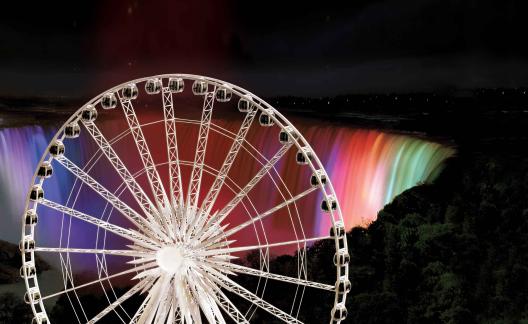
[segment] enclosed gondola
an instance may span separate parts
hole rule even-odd
[[[123,87],[122,91],[122,95],[124,99],[131,100],[136,99],[138,96],[138,89],[136,85],[137,84],[131,83]]]
[[[269,127],[274,125],[274,122],[271,116],[273,116],[273,111],[268,109],[269,110],[262,111],[259,118],[259,122],[261,126]]]
[[[340,303],[333,308],[332,313],[332,321],[333,319],[334,323],[338,323],[346,319],[347,315],[347,310],[345,305]]]
[[[147,94],[152,95],[160,93],[162,87],[162,83],[160,79],[156,78],[152,78],[152,79],[147,80],[145,84],[145,90]]]
[[[194,95],[204,95],[207,91],[208,90],[208,86],[207,82],[200,80],[195,80],[192,86],[192,91]]]
[[[37,175],[42,178],[47,178],[51,177],[53,173],[53,169],[51,163],[47,161],[44,161],[39,167],[38,172],[37,170]]]
[[[49,153],[54,157],[58,157],[64,155],[65,151],[65,147],[62,141],[58,140],[55,140],[52,144],[49,149]]]
[[[101,99],[101,105],[103,109],[112,109],[116,107],[117,105],[117,100],[116,95],[112,92],[108,92],[104,94]]]
[[[176,78],[170,77],[168,83],[168,88],[170,92],[175,93],[180,93],[184,91],[184,80],[181,78]]]
[[[78,123],[77,122],[73,122],[65,126],[64,130],[64,134],[65,138],[75,138],[79,137],[80,133],[80,127]]]
[[[316,172],[314,172],[310,178],[310,183],[312,187],[316,187],[320,185],[326,185],[327,181],[327,178],[325,173],[324,170],[316,170]]]
[[[30,197],[29,197],[31,201],[39,201],[43,199],[44,197],[44,192],[41,185],[37,184],[32,186],[30,193]]]
[[[98,113],[95,107],[91,105],[87,105],[83,111],[82,110],[81,116],[82,120],[86,122],[93,122],[97,119]]]
[[[306,165],[312,160],[313,156],[313,154],[310,148],[308,147],[303,147],[297,152],[296,157],[296,162],[301,165]]]
[[[217,90],[215,95],[218,102],[227,102],[231,100],[232,94],[231,90],[225,87],[222,87]]]
[[[38,223],[38,215],[35,210],[31,209],[30,209],[28,210],[27,210],[24,216],[26,225],[34,225]]]
[[[240,112],[244,112],[245,113],[250,111],[252,105],[250,100],[248,98],[242,97],[241,97],[238,102],[237,107]]]

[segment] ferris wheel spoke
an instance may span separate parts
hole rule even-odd
[[[201,206],[201,212],[207,216],[210,212],[212,207],[215,202],[234,161],[240,149],[251,126],[258,109],[252,108],[246,115],[225,159],[214,181]]]
[[[202,113],[195,155],[191,177],[187,194],[187,206],[191,208],[196,208],[198,202],[201,180],[205,156],[207,144],[207,140],[210,127],[215,94],[215,89],[211,92],[207,92],[204,96],[204,100]]]
[[[192,274],[192,283],[189,287],[207,320],[210,323],[220,323],[225,324],[225,321],[215,301],[211,295],[215,293],[212,287],[204,288],[200,277]]]
[[[72,253],[91,254],[95,254],[114,255],[119,256],[138,257],[142,257],[154,254],[155,253],[144,252],[133,250],[117,250],[95,249],[71,248],[63,248],[41,247],[35,247],[35,251],[40,252],[63,253]]]
[[[128,274],[158,266],[153,262],[148,264],[147,264],[119,272],[118,273],[103,277],[93,281],[76,286],[69,288],[63,290],[46,296],[43,296],[42,299],[43,300],[59,296],[65,293],[71,292],[93,285],[98,284],[104,281],[111,279]],[[71,280],[71,281],[73,285],[73,281]]]
[[[174,308],[174,297],[172,297],[169,306],[168,314],[166,323],[168,324],[172,324],[177,323],[176,315],[176,311]]]
[[[163,324],[167,318],[170,307],[172,300],[172,294],[169,292],[172,290],[172,286],[170,283],[171,279],[169,277],[165,284],[161,287],[161,291],[159,297],[159,303],[158,307],[153,323],[156,324]]]
[[[215,323],[226,324],[226,322],[222,312],[221,311],[220,303],[218,293],[222,291],[207,277],[203,277],[198,279],[201,286],[201,289],[208,292],[207,297],[212,310],[215,317],[216,318]],[[209,288],[213,286],[213,289]]]
[[[130,324],[138,324],[141,317],[145,311],[145,309],[147,306],[150,300],[150,294],[146,296],[142,303],[139,307],[132,319],[131,318]]]
[[[253,217],[249,220],[232,228],[217,236],[211,238],[211,239],[204,241],[204,245],[205,245],[216,240],[219,240],[225,237],[228,237],[253,224],[256,222],[261,220],[290,204],[296,201],[317,190],[317,187],[313,187],[308,189],[301,193],[287,200],[264,212]]]
[[[249,324],[249,322],[245,317],[231,301],[227,297],[221,290],[218,290],[217,294],[216,295],[218,304],[228,315],[231,319],[237,323],[240,323]]]
[[[200,320],[196,316],[196,309],[192,307],[194,303],[187,289],[189,284],[185,278],[181,277],[175,277],[172,284],[173,286],[174,293],[175,307],[179,310],[182,323],[192,323]],[[199,310],[198,312],[198,317],[199,317]]]
[[[119,226],[115,225],[73,209],[46,199],[42,199],[39,203],[40,204],[60,212],[65,213],[73,217],[94,225],[109,231],[115,234],[131,241],[141,246],[152,249],[152,248],[156,249],[158,245],[150,239],[146,237],[139,233],[132,230],[123,228]]]
[[[232,280],[224,276],[220,276],[222,277],[217,277],[223,287],[229,291],[243,298],[278,318],[279,319],[287,323],[293,323],[302,324],[302,322],[295,318],[256,295]]]
[[[210,218],[208,224],[210,226],[216,223],[221,223],[227,216],[242,200],[259,182],[280,159],[288,150],[292,144],[290,143],[286,143],[279,149],[273,157],[269,160],[240,192],[221,210],[214,216]]]
[[[162,91],[163,101],[165,130],[167,146],[169,166],[170,189],[172,202],[174,207],[184,203],[183,191],[180,166],[179,161],[176,127],[175,116],[172,93],[168,87],[164,87]]]
[[[163,290],[170,282],[170,277],[162,275],[156,282],[150,291],[147,297],[149,299],[145,307],[143,312],[139,318],[137,322],[142,324],[145,323],[151,323],[153,320],[157,310],[160,305],[161,299],[160,301],[161,294]]]
[[[176,308],[174,315],[174,322],[172,322],[176,324],[179,323],[184,324],[184,320],[181,311],[181,309],[177,308],[175,307],[177,306],[173,306],[173,308]]]
[[[154,205],[123,163],[107,140],[94,123],[83,121],[83,124],[101,150],[107,158],[133,195],[147,218],[155,219],[153,215],[158,215],[158,211]],[[162,226],[164,224],[158,221],[158,225]]]
[[[239,265],[234,263],[230,263],[222,262],[222,266],[237,273],[245,274],[255,276],[276,280],[288,283],[310,287],[333,292],[335,291],[335,286],[307,280],[276,274],[263,271],[244,266]]]
[[[155,165],[146,140],[133,107],[131,100],[125,99],[118,93],[119,100],[135,142],[145,170],[146,170],[148,181],[156,200],[161,218],[163,218],[170,204],[164,188],[159,174]],[[162,219],[167,223],[168,219]]]
[[[235,247],[231,248],[215,249],[206,250],[199,253],[199,256],[205,256],[218,255],[239,252],[254,250],[261,249],[267,249],[275,247],[283,246],[288,245],[303,244],[316,241],[328,239],[333,238],[330,236],[323,236],[325,237],[308,238],[297,240],[267,244],[249,246]]]
[[[103,318],[105,316],[131,297],[142,289],[144,288],[147,283],[147,281],[140,281],[121,296],[109,305],[99,313],[87,322],[87,324],[92,324],[97,322]]]
[[[157,223],[150,217],[150,222],[118,198],[69,159],[64,156],[60,156],[55,158],[61,165],[73,174],[84,183],[90,187],[117,210],[126,218],[136,225],[136,227],[152,237],[158,237],[163,240],[168,240],[168,238],[157,225]]]

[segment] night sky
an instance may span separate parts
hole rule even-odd
[[[373,1],[356,0],[309,5],[291,1],[265,1],[257,5],[250,1],[165,1],[35,2],[9,1],[0,12],[0,96],[92,96],[116,83],[147,75],[176,72],[203,74],[233,82],[264,96],[287,95],[315,96],[351,93],[433,91],[447,88],[516,87],[528,85],[528,59],[526,1],[441,0]]]

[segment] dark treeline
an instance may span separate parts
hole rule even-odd
[[[463,156],[454,161],[435,184],[418,186],[403,193],[379,213],[378,220],[367,229],[355,228],[348,236],[352,260],[351,271],[352,290],[348,302],[350,322],[369,323],[397,322],[418,323],[479,323],[492,322],[513,323],[528,319],[528,191],[528,159],[508,156],[486,156],[480,155],[469,158]]]
[[[349,251],[351,255],[350,274],[352,289],[347,299],[348,317],[346,323],[523,323],[528,320],[528,186],[528,158],[507,156],[480,155],[474,156],[460,156],[448,162],[448,166],[435,183],[421,185],[405,191],[379,212],[378,219],[367,228],[354,228],[348,234]],[[329,283],[336,277],[329,268],[334,246],[320,242],[309,251],[309,278]],[[311,323],[320,323],[329,316],[326,304],[334,302],[324,294],[310,289],[305,292],[301,314],[302,320]],[[293,291],[285,285],[268,281],[266,296],[285,307],[291,302]],[[292,267],[292,257],[279,257],[272,263],[271,269],[280,273],[297,274]],[[270,323],[271,318],[259,312],[257,322]]]

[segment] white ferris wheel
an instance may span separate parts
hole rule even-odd
[[[345,227],[333,187],[319,159],[303,136],[283,115],[263,100],[248,91],[230,83],[207,77],[184,74],[168,74],[133,80],[110,89],[92,99],[73,114],[51,140],[37,167],[26,202],[20,246],[22,257],[21,275],[26,286],[25,300],[33,311],[35,324],[50,323],[47,301],[67,296],[79,323],[95,323],[114,313],[122,323],[249,323],[255,320],[255,312],[263,312],[275,322],[301,323],[304,289],[316,289],[318,294],[328,294],[333,302],[322,306],[328,309],[327,318],[308,321],[338,323],[346,318],[345,300],[350,288],[348,277],[349,254],[347,249]],[[324,283],[310,277],[307,253],[313,243],[327,239],[335,251],[330,267],[335,268],[335,281]],[[60,258],[63,287],[47,293],[39,283],[35,261],[37,253]],[[310,199],[315,201],[331,225],[322,237],[305,234],[304,219],[297,208]],[[287,171],[307,175],[304,189],[292,193],[276,169],[278,162],[290,153],[295,168]],[[75,180],[66,202],[56,201],[45,194],[47,181],[65,174]],[[292,273],[277,273],[272,270],[273,254],[269,251],[288,247],[294,249]],[[212,117],[218,106],[230,104],[240,120],[238,130],[232,131],[215,122]],[[79,296],[83,290],[93,291],[94,287],[103,290],[107,303],[93,315],[85,311],[86,305]],[[72,223],[94,228],[98,233],[90,248],[76,246],[71,229]],[[57,235],[56,246],[41,246],[38,241],[44,216],[61,218],[61,228],[54,234],[49,226],[45,227],[46,235]],[[72,259],[78,255],[93,258],[95,279],[79,282]],[[178,116],[177,96],[183,96],[190,85],[188,96],[196,99],[201,107],[193,107],[200,117],[191,119]],[[266,223],[279,215],[292,224],[288,239],[273,237]],[[246,139],[250,128],[253,133],[266,131],[266,141],[275,141],[278,149],[267,156],[258,145]],[[78,150],[81,135],[91,141],[95,152],[81,163],[69,156],[69,149]],[[221,155],[219,165],[213,166],[207,162],[208,150],[219,149],[211,144],[215,137],[227,142],[229,149]],[[111,114],[128,126],[122,133],[105,135],[100,123]],[[144,98],[160,102],[155,108],[161,118],[142,123],[140,109]],[[278,281],[292,297],[289,302],[269,298],[265,288]],[[246,154],[242,166],[255,171],[247,180],[232,179],[236,174],[232,168],[240,154]],[[98,170],[103,160],[119,182],[118,188],[109,188]],[[104,212],[82,211],[79,203],[83,200],[94,206],[104,206]],[[194,127],[196,136],[187,138],[178,133],[184,127]],[[251,266],[239,261],[250,252],[258,257]],[[161,163],[151,149],[162,146],[165,159]],[[127,242],[118,250],[108,243],[115,238]],[[127,156],[136,156],[140,169],[129,166]],[[157,137],[145,136],[147,127],[156,127]],[[182,147],[191,148],[193,159],[183,156]],[[126,287],[117,292],[113,285],[114,279]],[[274,205],[262,210],[264,200],[271,200]],[[124,305],[134,298],[141,300],[132,307]],[[121,140],[126,137],[136,145],[125,145]],[[273,201],[272,197],[279,197],[279,203]],[[243,240],[237,239],[244,230]]]

